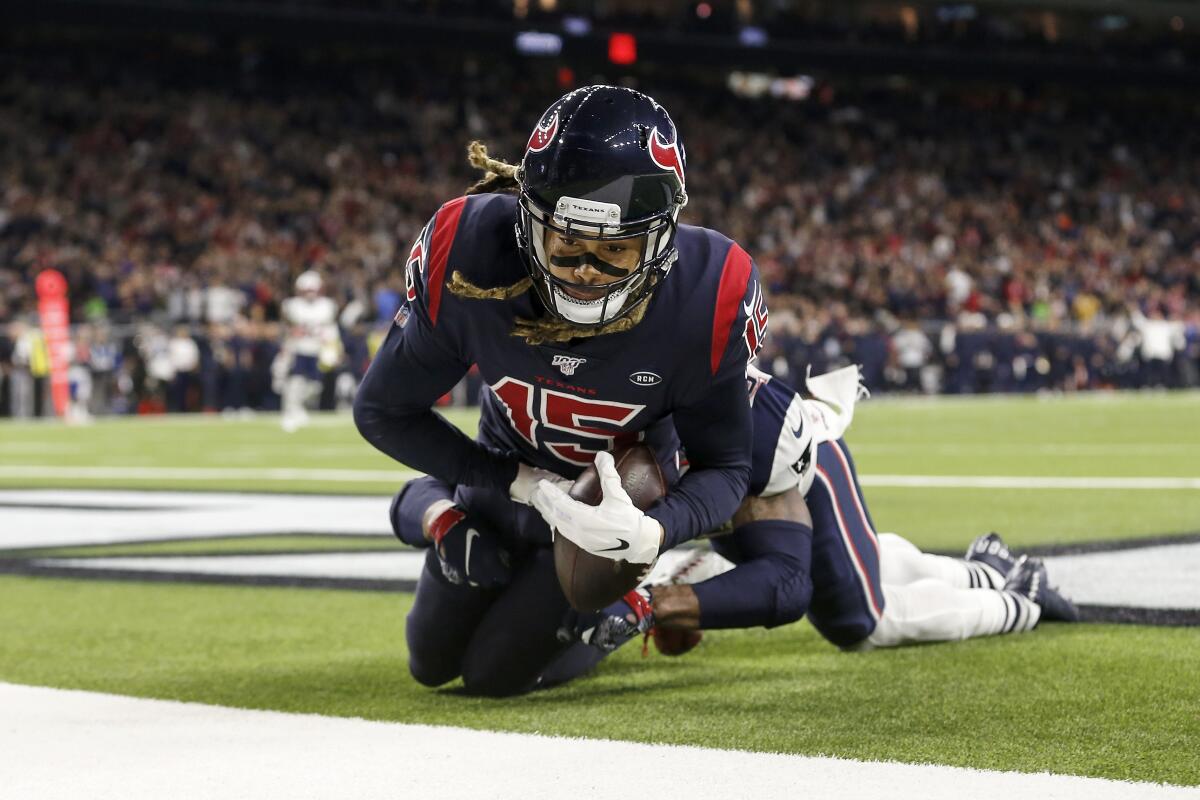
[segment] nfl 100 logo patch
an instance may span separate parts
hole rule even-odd
[[[572,376],[579,367],[588,360],[585,358],[560,354],[553,355],[552,365],[560,369],[564,376]]]

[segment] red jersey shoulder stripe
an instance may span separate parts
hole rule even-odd
[[[717,374],[733,325],[737,319],[741,305],[751,274],[751,258],[738,244],[733,243],[726,256],[722,270],[713,320],[712,343],[710,362],[712,374]]]
[[[436,325],[442,290],[444,275],[450,251],[454,241],[463,209],[468,198],[464,196],[443,204],[437,213],[434,230],[432,234],[428,266],[426,277],[427,303],[430,323]]]

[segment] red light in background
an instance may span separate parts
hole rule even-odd
[[[695,13],[701,19],[708,19],[711,15],[713,10],[711,5],[706,2],[701,2],[696,6]]]
[[[610,35],[608,55],[611,62],[618,65],[629,65],[635,63],[637,59],[636,39],[633,35],[626,33],[614,33]]]
[[[572,69],[564,66],[559,68],[557,72],[557,83],[560,89],[566,90],[572,88],[575,83],[575,75]]]

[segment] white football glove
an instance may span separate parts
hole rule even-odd
[[[524,463],[520,463],[517,476],[509,487],[510,498],[516,502],[526,505],[531,505],[531,495],[536,489],[539,481],[546,480],[567,492],[572,487],[572,481],[550,471],[532,466]]]
[[[602,500],[599,506],[591,506],[570,498],[563,489],[547,480],[541,480],[531,497],[531,504],[539,511],[550,527],[589,553],[614,560],[624,560],[633,563],[652,564],[657,556],[663,534],[662,526],[637,508],[623,488],[610,452],[601,452],[594,458],[602,490]]]

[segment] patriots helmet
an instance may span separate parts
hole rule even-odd
[[[303,294],[316,294],[321,291],[323,283],[320,274],[312,270],[307,270],[299,275],[295,281],[295,287],[297,291]]]
[[[655,285],[667,274],[677,257],[675,242],[679,211],[686,205],[684,148],[670,116],[654,99],[632,89],[595,84],[572,91],[554,102],[543,114],[530,136],[517,176],[520,189],[517,241],[538,294],[549,313],[569,322],[590,327],[605,325],[630,313],[649,297]],[[548,230],[575,240],[638,240],[642,242],[636,265],[626,273],[599,262],[598,268],[619,279],[596,287],[573,283],[552,274],[546,244]],[[582,300],[563,290],[575,288],[605,291],[595,299]]]

